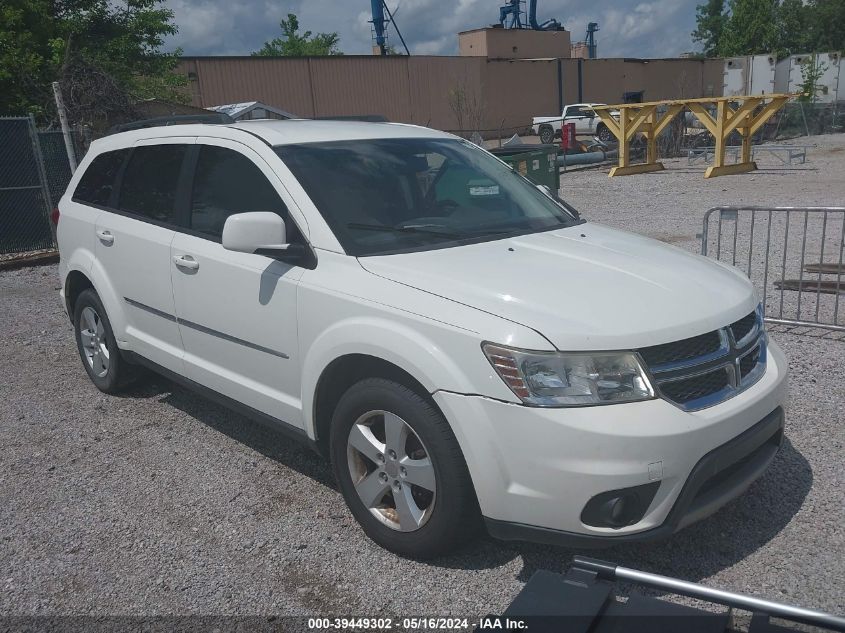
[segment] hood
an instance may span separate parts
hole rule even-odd
[[[358,258],[362,266],[373,274],[499,316],[536,330],[560,350],[604,350],[636,348],[683,339],[722,327],[752,311],[757,306],[753,286],[738,270],[652,239],[589,223],[563,229],[471,245],[412,253]]]

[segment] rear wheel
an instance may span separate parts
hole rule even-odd
[[[555,131],[551,126],[547,125],[542,125],[539,129],[539,134],[541,143],[546,144],[553,144],[555,136]]]
[[[347,504],[366,534],[379,545],[400,555],[421,559],[440,555],[458,547],[474,534],[480,523],[478,508],[469,474],[458,444],[447,422],[431,402],[403,385],[382,378],[370,378],[353,385],[342,397],[334,412],[331,431],[331,453],[334,472]]]
[[[91,380],[97,388],[106,393],[115,393],[137,376],[137,369],[124,360],[117,346],[111,326],[100,298],[94,290],[89,288],[81,292],[74,305],[74,328],[78,351],[84,367]]]

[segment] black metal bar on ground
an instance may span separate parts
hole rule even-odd
[[[599,577],[634,583],[692,598],[711,602],[738,609],[761,613],[795,622],[817,626],[837,631],[845,631],[845,618],[822,612],[713,588],[703,585],[665,576],[658,575],[618,566],[602,561],[576,556],[573,560],[573,567],[596,573]]]

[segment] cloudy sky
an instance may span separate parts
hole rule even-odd
[[[174,11],[179,33],[168,41],[169,48],[182,47],[185,55],[245,55],[259,48],[263,42],[279,35],[278,21],[289,13],[295,13],[300,19],[301,29],[316,32],[337,32],[340,36],[340,46],[345,54],[369,54],[371,50],[370,0],[166,0],[166,4]],[[694,48],[689,34],[694,28],[695,6],[703,0],[668,0],[647,2],[624,0],[538,0],[538,20],[556,18],[571,32],[573,41],[584,39],[587,22],[599,22],[599,57],[671,57]],[[412,54],[427,55],[457,55],[457,32],[489,25],[498,20],[498,8],[503,0],[387,0]],[[399,48],[399,40],[391,29],[388,40]]]

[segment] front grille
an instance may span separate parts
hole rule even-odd
[[[719,351],[721,341],[718,331],[714,331],[697,336],[670,343],[663,344],[645,348],[639,350],[642,357],[650,367],[692,359]]]
[[[717,393],[730,386],[728,371],[724,366],[713,371],[684,379],[661,383],[660,388],[661,392],[672,401],[681,404],[685,404]]]
[[[744,378],[756,367],[759,361],[761,351],[759,346],[739,360],[739,364],[741,377]]]
[[[762,325],[762,315],[756,311],[718,330],[678,341],[639,349],[640,356],[649,370],[658,394],[665,399],[686,410],[696,410],[717,404],[751,386],[762,376],[766,361],[766,335]]]
[[[752,312],[741,319],[731,324],[730,328],[732,332],[735,341],[738,342],[751,332],[754,327],[757,320],[756,312]]]

